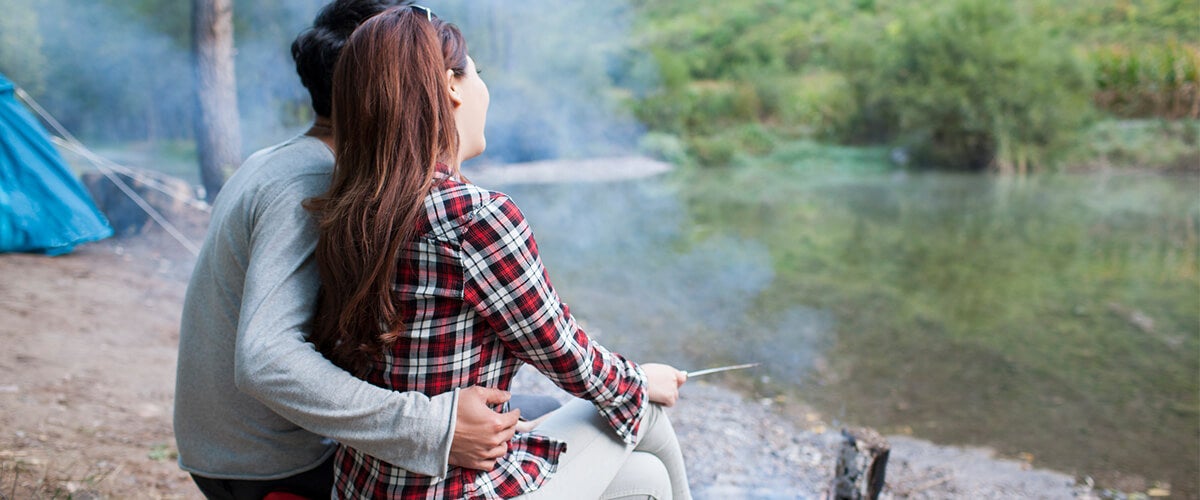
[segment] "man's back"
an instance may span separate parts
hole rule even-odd
[[[175,430],[183,469],[210,477],[262,479],[291,475],[316,466],[333,451],[326,439],[302,429],[239,388],[247,376],[269,376],[270,362],[260,363],[246,357],[287,355],[273,350],[271,344],[291,335],[303,341],[303,330],[311,317],[319,278],[311,257],[316,238],[315,226],[301,204],[303,200],[320,194],[327,188],[334,161],[331,151],[318,139],[302,136],[255,154],[232,176],[215,202],[209,231],[188,287],[181,328],[175,409]],[[272,297],[288,293],[305,300],[271,301]],[[237,339],[252,329],[257,332],[275,332]],[[249,365],[259,373],[244,373]]]

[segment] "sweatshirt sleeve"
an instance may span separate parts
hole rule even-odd
[[[456,415],[457,391],[430,398],[418,392],[401,393],[381,388],[357,378],[329,361],[306,340],[315,310],[320,275],[313,256],[316,240],[316,225],[302,205],[301,189],[285,189],[255,212],[237,332],[235,363],[236,386],[285,418],[315,434],[325,436],[415,473],[445,477]]]
[[[646,400],[645,376],[639,366],[593,341],[579,326],[553,288],[539,255],[532,232],[516,205],[504,195],[496,195],[479,209],[463,234],[462,247],[466,283],[464,297],[487,322],[509,351],[522,360],[532,365],[567,392],[593,402],[614,431],[627,443],[634,443],[643,416]]]

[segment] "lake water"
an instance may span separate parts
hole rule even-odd
[[[1014,179],[989,176],[858,171],[735,168],[698,172],[680,171],[648,180],[600,184],[496,186],[512,195],[531,221],[553,281],[584,326],[607,345],[638,360],[663,360],[687,369],[734,362],[764,362],[763,367],[732,381],[763,396],[782,396],[813,404],[835,423],[873,426],[887,433],[908,433],[940,443],[990,446],[1009,456],[1031,456],[1034,464],[1094,478],[1101,484],[1137,488],[1164,483],[1185,496],[1197,496],[1200,444],[1200,178],[1126,175],[1060,175]]]

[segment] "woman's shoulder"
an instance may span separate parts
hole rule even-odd
[[[466,182],[447,179],[434,188],[425,201],[425,212],[428,217],[430,236],[436,239],[457,239],[468,226],[496,218],[519,223],[524,217],[507,194],[491,190]]]

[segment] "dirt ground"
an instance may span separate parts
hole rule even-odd
[[[184,247],[154,227],[140,235],[84,245],[71,254],[58,257],[0,253],[0,373],[0,500],[58,498],[202,498],[187,476],[177,466],[171,419],[180,312],[193,258]],[[684,387],[679,405],[669,410],[684,449],[696,498],[824,498],[833,470],[840,436],[815,413],[796,419],[806,408],[782,408],[768,400],[756,401],[724,387],[699,380]],[[893,448],[883,498],[1095,498],[1095,493],[1064,474],[1034,469],[1024,462],[997,459],[987,450],[942,447],[904,437],[891,437]],[[541,376],[524,369],[513,386],[517,392],[557,392]],[[184,232],[198,242],[204,230],[203,220],[186,227]]]
[[[107,241],[81,246],[73,254],[57,257],[17,254],[0,254],[0,346],[0,418],[0,498],[203,498],[176,464],[171,419],[179,320],[191,255],[170,239],[140,238]]]

